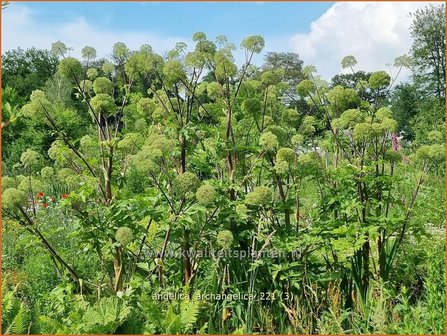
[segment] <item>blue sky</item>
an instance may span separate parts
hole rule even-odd
[[[315,65],[323,78],[328,79],[341,71],[340,62],[345,55],[354,55],[358,61],[358,67],[367,71],[388,70],[386,63],[392,63],[395,58],[409,51],[412,41],[409,30],[411,22],[410,13],[427,4],[414,2],[385,2],[233,2],[95,2],[23,2],[10,4],[2,14],[2,51],[23,47],[50,48],[52,42],[60,40],[73,48],[73,55],[78,56],[83,46],[90,45],[96,48],[100,57],[108,57],[115,42],[124,42],[132,49],[138,49],[141,44],[150,44],[158,53],[165,53],[181,40],[192,46],[191,36],[194,32],[204,31],[210,39],[222,34],[238,46],[245,36],[257,34],[262,35],[266,41],[265,51],[285,51],[298,53],[305,63]],[[235,56],[237,62],[242,63],[242,52],[236,51]],[[263,57],[262,53],[253,62],[262,65]]]
[[[235,2],[231,3],[217,2],[191,2],[187,3],[175,2],[164,3],[160,2],[90,2],[39,3],[26,2],[22,3],[37,13],[36,19],[53,23],[63,22],[69,18],[83,17],[90,22],[94,22],[105,29],[127,31],[157,31],[170,35],[184,35],[188,36],[198,31],[203,31],[212,37],[221,34],[225,35],[232,40],[240,40],[247,35],[258,34],[265,36],[282,36],[286,31],[301,32],[308,32],[311,22],[319,17],[332,6],[331,2],[310,3],[288,2]]]

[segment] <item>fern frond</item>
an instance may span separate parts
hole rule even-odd
[[[186,332],[188,331],[193,327],[197,320],[200,308],[200,301],[196,300],[185,300],[181,302],[180,307],[180,313],[182,325],[182,332]]]
[[[31,313],[29,307],[22,302],[20,305],[19,311],[18,312],[15,316],[12,322],[12,323],[8,329],[11,330],[12,333],[17,334],[28,334],[29,329],[31,321]]]
[[[62,329],[63,329],[63,325],[58,321],[50,317],[42,315],[38,317],[37,322],[37,326],[41,334],[54,334],[59,333],[58,331]]]
[[[180,334],[182,331],[182,323],[181,318],[174,310],[173,305],[172,303],[169,307],[164,319],[162,323],[163,327],[163,333],[172,334]]]

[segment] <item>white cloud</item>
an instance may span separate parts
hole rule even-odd
[[[147,32],[129,32],[104,30],[97,27],[86,21],[82,16],[62,24],[52,25],[37,20],[33,12],[26,6],[19,4],[14,4],[14,6],[10,6],[3,12],[2,29],[2,52],[20,47],[25,49],[32,47],[49,49],[52,43],[58,40],[62,41],[73,49],[72,56],[79,56],[83,47],[87,45],[93,46],[97,49],[98,57],[106,57],[111,53],[113,45],[118,41],[126,43],[130,49],[137,49],[143,44],[148,44],[152,46],[156,52],[162,53],[171,49],[177,42],[181,41],[188,42],[188,39],[180,36],[163,36],[162,34]]]
[[[323,78],[329,79],[334,75],[342,71],[340,64],[341,60],[344,56],[351,55],[355,56],[358,62],[358,68],[367,71],[387,70],[387,63],[393,63],[395,58],[409,52],[412,42],[409,29],[412,20],[409,13],[427,4],[420,2],[387,2],[344,2],[336,3],[320,17],[312,23],[308,33],[294,35],[289,41],[289,46],[293,51],[298,53],[305,63],[315,65]],[[410,74],[406,71],[399,77],[403,79]]]

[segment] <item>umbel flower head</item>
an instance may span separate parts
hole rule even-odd
[[[27,168],[30,168],[38,165],[40,158],[40,156],[36,151],[29,149],[27,150],[21,154],[20,160],[23,165]]]
[[[327,97],[328,101],[336,108],[336,110],[340,112],[348,109],[359,102],[360,98],[355,90],[350,88],[346,88],[340,85],[337,85],[332,89],[328,92]]]
[[[135,121],[133,127],[135,132],[137,132],[140,134],[144,134],[148,126],[146,121],[144,118],[140,118],[136,120]]]
[[[436,144],[432,145],[424,145],[419,148],[416,152],[416,158],[421,161],[425,161],[430,164],[434,164],[442,162],[445,158],[445,149],[444,145],[439,144]]]
[[[88,78],[91,80],[93,80],[98,76],[98,72],[97,69],[93,68],[89,68],[91,69],[88,69],[86,73]]]
[[[264,119],[264,126],[268,127],[274,124],[274,120],[269,116],[265,116]]]
[[[87,80],[82,80],[80,83],[80,87],[83,92],[87,93],[91,93],[91,92],[93,89],[93,84],[90,80],[86,79]],[[91,68],[90,70],[92,70]]]
[[[246,205],[244,204],[238,204],[237,206],[236,204],[235,210],[236,214],[241,218],[244,219],[248,217],[248,209]]]
[[[18,190],[26,193],[27,195],[29,192],[29,186],[30,184],[29,177],[27,177],[25,178],[20,180],[20,182],[17,187]],[[32,189],[35,190],[43,190],[44,188],[44,184],[38,179],[34,177],[31,177],[31,181]]]
[[[127,133],[123,138],[123,139],[118,142],[118,148],[121,149],[125,150],[134,149],[141,147],[144,142],[144,140],[143,136],[139,133]]]
[[[444,138],[445,138],[442,132],[435,130],[431,131],[427,134],[427,139],[429,142],[430,143],[440,143],[444,142]]]
[[[112,94],[113,86],[112,82],[107,78],[105,77],[99,77],[94,80],[93,85],[93,89],[96,95],[97,94],[108,94],[108,95]]]
[[[126,246],[130,244],[132,242],[133,238],[133,232],[130,228],[126,227],[121,227],[117,229],[115,236],[116,241],[117,241],[124,246]]]
[[[174,141],[161,134],[155,133],[149,136],[139,152],[135,154],[132,158],[132,162],[134,167],[140,172],[146,172],[154,170],[157,166],[156,162],[160,160],[161,158],[169,156],[171,154],[174,147]]]
[[[5,209],[12,209],[18,206],[25,206],[27,202],[27,197],[25,192],[21,190],[19,190],[15,188],[8,188],[3,191],[2,196],[2,207]]]
[[[299,120],[299,113],[294,109],[286,109],[282,114],[282,118],[284,122],[291,126],[296,126]]]
[[[173,183],[173,187],[174,193],[178,196],[183,196],[188,192],[194,192],[198,189],[200,185],[200,181],[194,173],[190,172],[186,172],[184,173],[179,175],[174,179]]]
[[[372,73],[369,79],[369,86],[373,89],[387,88],[390,84],[391,78],[389,74],[384,71],[378,71]]]
[[[75,173],[72,169],[68,168],[63,168],[59,170],[58,171],[58,176],[61,181],[65,181],[68,177],[75,175]]]
[[[152,153],[154,159],[164,156],[170,155],[175,145],[173,140],[168,138],[164,135],[155,133],[157,134],[152,134],[146,141],[145,146],[149,146],[148,148]]]
[[[31,102],[35,102],[39,103],[44,101],[47,99],[44,91],[40,90],[33,90],[30,96],[30,100]]]
[[[51,167],[47,167],[49,166],[42,168],[41,173],[41,178],[44,180],[50,180],[54,177],[55,173],[54,169]]]
[[[163,73],[165,77],[165,81],[169,84],[174,84],[181,81],[184,81],[186,76],[185,75],[184,70],[182,65],[179,61],[175,60],[168,60],[164,65],[163,69]]]
[[[97,146],[98,146],[98,140],[87,134],[80,139],[80,147],[81,149],[86,151],[91,150]]]
[[[270,131],[265,131],[267,132],[262,133],[259,140],[259,145],[265,150],[272,150],[276,149],[279,145],[279,144],[277,136]]]
[[[109,61],[106,61],[102,66],[101,68],[103,72],[107,75],[109,75],[113,73],[115,69],[115,67],[113,63]]]
[[[61,41],[57,41],[51,44],[51,53],[58,56],[63,55],[70,49]]]
[[[144,116],[151,115],[154,110],[156,109],[157,105],[152,99],[145,97],[143,98],[141,98],[137,103],[137,111],[139,114]]]
[[[291,141],[294,146],[299,146],[303,144],[304,142],[304,136],[301,134],[296,134],[292,137]]]
[[[353,136],[355,141],[362,142],[371,141],[375,134],[373,129],[370,123],[366,123],[364,122],[356,125],[354,128]]]
[[[82,64],[75,58],[71,57],[67,57],[62,60],[61,61],[59,65],[59,71],[63,77],[69,78],[71,79],[74,77],[79,77],[82,73]]]
[[[315,90],[315,86],[313,82],[311,80],[307,79],[306,79],[304,80],[303,80],[298,84],[296,88],[297,92],[301,97],[305,97],[307,96]]]
[[[296,154],[294,150],[290,148],[285,148],[285,147],[279,149],[276,155],[276,159],[278,162],[283,161],[288,163],[291,164],[293,163],[296,157]]]
[[[36,117],[34,116],[42,117],[51,110],[51,104],[46,97],[45,92],[41,90],[33,90],[30,96],[30,103],[23,106],[22,111],[22,115],[29,117]]]
[[[288,137],[288,131],[287,131],[283,128],[281,126],[275,125],[271,125],[266,128],[265,127],[264,133],[267,132],[272,132],[277,138],[279,144],[285,143]]]
[[[276,162],[275,167],[274,167],[277,173],[283,175],[281,174],[286,174],[288,173],[290,169],[290,165],[288,162],[279,160],[281,161],[279,161]]]
[[[300,132],[304,134],[305,135],[310,135],[314,133],[315,131],[316,120],[314,116],[305,116],[303,120],[302,124],[300,127]]]
[[[106,115],[112,115],[115,111],[116,107],[114,99],[109,95],[107,94],[102,93],[97,95],[91,99],[90,103],[94,112],[97,113],[102,113]]]
[[[375,112],[375,116],[377,120],[382,121],[386,118],[392,118],[393,116],[393,114],[390,108],[386,107],[381,107]]]
[[[92,60],[96,58],[97,54],[96,49],[90,46],[87,46],[82,49],[81,54],[84,59]]]
[[[279,75],[281,74],[271,70],[268,70],[261,74],[261,81],[265,86],[275,85],[279,83],[281,79]]]
[[[217,241],[218,245],[224,249],[228,249],[232,245],[234,238],[232,232],[228,230],[224,230],[217,233]]]
[[[397,127],[397,122],[393,119],[386,117],[379,123],[373,123],[371,126],[376,136],[381,136],[387,134],[385,133],[390,133],[395,132],[395,131]]]
[[[129,50],[126,44],[122,42],[118,42],[114,44],[113,49],[113,56],[118,59],[124,59],[129,54]]]
[[[321,159],[320,155],[316,152],[312,151],[307,153],[301,154],[298,158],[297,163],[298,167],[298,171],[306,176],[307,175],[312,175],[314,176],[320,174],[322,169],[321,160]]]
[[[216,82],[212,82],[207,85],[206,90],[210,98],[215,99],[221,96],[223,89],[222,85],[220,83]]]
[[[217,194],[216,190],[215,189],[212,185],[208,184],[204,184],[197,189],[196,194],[196,198],[199,203],[205,206],[208,206],[212,204],[216,200]]]
[[[245,203],[253,205],[267,205],[272,202],[272,192],[269,187],[263,186],[256,186],[252,192],[248,193],[245,199]]]
[[[84,180],[83,178],[79,179],[81,178],[77,175],[73,174],[74,175],[67,176],[64,181],[65,183],[71,190],[76,189],[79,187],[81,181]]]
[[[13,177],[7,176],[2,176],[1,181],[2,187],[2,191],[9,188],[15,188],[18,186],[19,182],[18,180]]]
[[[348,129],[354,127],[355,125],[364,121],[364,117],[358,109],[348,109],[340,115],[340,117],[334,120],[332,124],[333,127],[337,129],[339,128],[342,129]]]

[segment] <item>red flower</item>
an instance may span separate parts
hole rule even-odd
[[[44,195],[44,193],[43,192],[39,192],[38,195],[38,196],[43,197]]]
[[[64,199],[68,198],[68,195],[64,193],[64,194],[61,195],[61,198]]]
[[[46,203],[42,203],[43,208],[47,208],[48,205]]]

